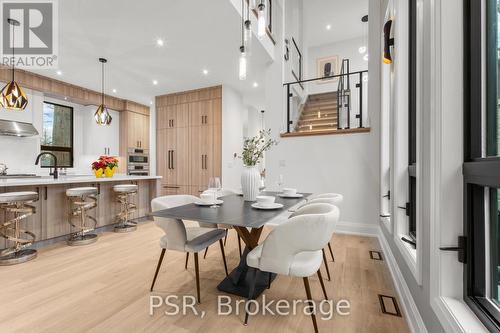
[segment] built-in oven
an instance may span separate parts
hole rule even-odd
[[[129,148],[128,151],[127,162],[128,160],[127,167],[127,174],[132,175],[141,176],[145,176],[149,175],[149,149],[133,148]]]

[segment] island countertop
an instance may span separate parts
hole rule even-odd
[[[123,174],[115,174],[113,177],[107,178],[106,177],[98,178],[92,175],[73,175],[61,176],[57,179],[53,179],[53,176],[48,176],[28,178],[22,178],[0,179],[0,187],[31,186],[36,186],[41,185],[48,186],[52,185],[93,183],[110,182],[154,180],[161,179],[161,176],[131,176]]]

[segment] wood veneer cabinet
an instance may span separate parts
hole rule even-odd
[[[184,194],[198,195],[207,188],[209,177],[221,177],[221,156],[222,96],[222,86],[208,88],[160,96],[156,97],[157,119],[157,174],[163,176],[161,195]]]

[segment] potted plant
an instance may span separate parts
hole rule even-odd
[[[96,177],[100,178],[104,175],[109,178],[113,176],[116,171],[118,167],[118,159],[114,157],[106,156],[100,156],[98,160],[92,163],[92,168],[96,176]]]
[[[277,145],[278,142],[270,137],[271,133],[271,130],[261,130],[258,135],[244,139],[243,149],[241,157],[244,165],[244,169],[241,178],[241,183],[243,195],[245,201],[255,201],[259,191],[261,175],[257,167],[261,161],[265,152],[271,149],[272,145]]]

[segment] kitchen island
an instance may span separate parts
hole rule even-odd
[[[160,176],[130,176],[118,174],[111,178],[97,178],[93,176],[70,175],[66,176],[60,176],[57,180],[50,177],[43,177],[0,179],[0,193],[11,192],[31,191],[39,193],[39,200],[31,204],[37,212],[22,222],[22,228],[32,232],[36,235],[36,242],[66,237],[73,232],[68,222],[70,211],[69,202],[65,191],[70,188],[91,186],[98,188],[98,207],[92,211],[91,215],[97,219],[97,229],[116,224],[116,216],[120,210],[120,204],[116,202],[116,197],[112,186],[119,184],[138,184],[138,193],[131,200],[137,205],[137,209],[131,218],[139,218],[147,216],[150,212],[150,201],[159,194]],[[0,238],[0,249],[6,248],[5,240]],[[5,214],[0,214],[0,224],[6,219]]]

